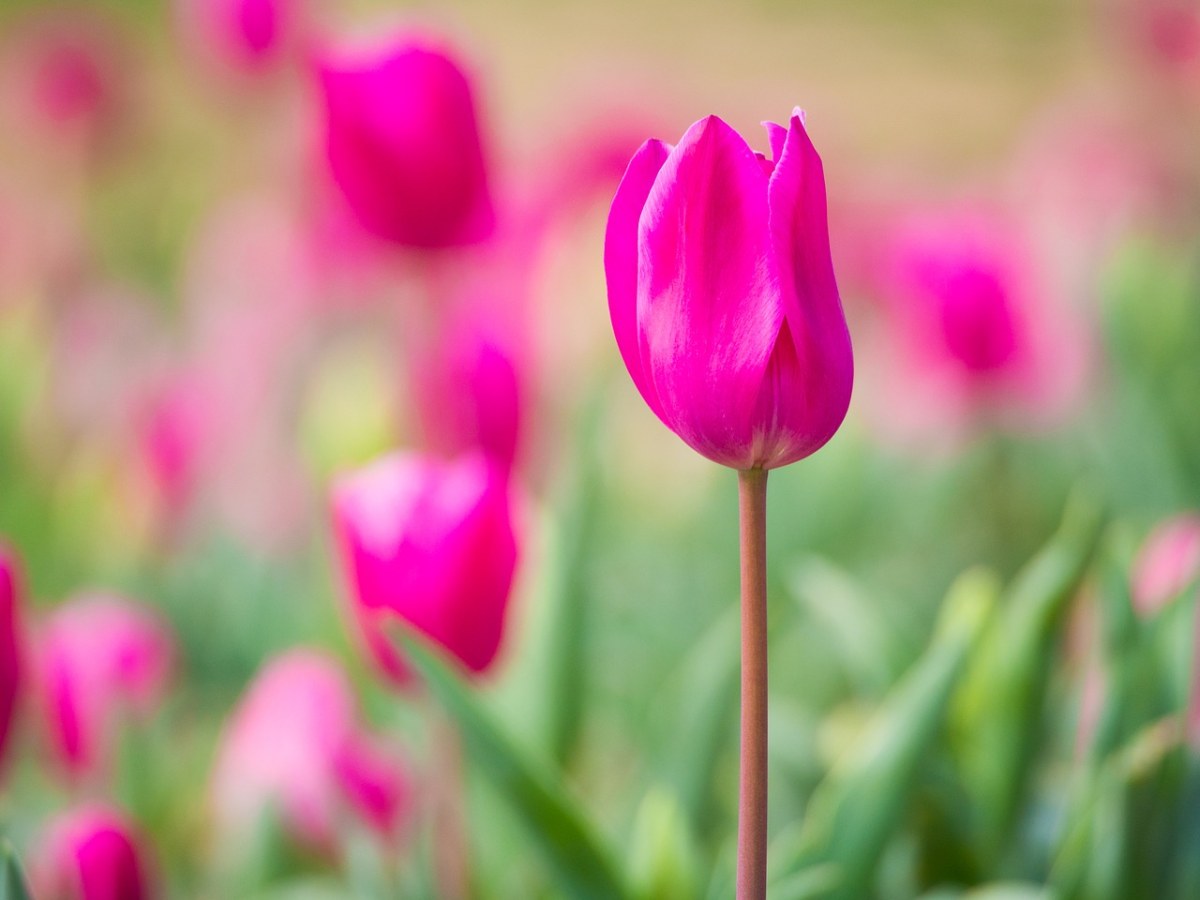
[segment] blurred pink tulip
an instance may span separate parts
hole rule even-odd
[[[988,210],[967,208],[916,213],[902,219],[890,233],[877,281],[883,304],[891,355],[880,366],[886,373],[880,402],[889,424],[904,432],[946,435],[1007,416],[1017,425],[1030,430],[1056,424],[1081,389],[1088,347],[1083,329],[1050,301],[1013,223]]]
[[[22,680],[22,653],[19,610],[20,588],[15,555],[0,543],[0,774],[2,774]]]
[[[217,819],[227,834],[244,837],[269,810],[278,816],[287,834],[300,845],[316,852],[335,853],[339,822],[351,812],[384,838],[396,836],[411,802],[409,783],[399,758],[358,730],[355,696],[339,664],[322,652],[310,649],[293,649],[268,661],[260,671],[229,720],[219,751],[213,777],[212,794]]]
[[[325,152],[330,174],[361,225],[375,236],[402,246],[429,249],[470,244],[486,238],[493,229],[494,213],[471,83],[452,53],[440,41],[413,35],[396,35],[384,45],[365,48],[340,48],[327,52],[318,65],[325,110]]]
[[[101,137],[121,111],[124,90],[119,42],[108,22],[91,11],[58,9],[33,15],[10,29],[11,44],[4,58],[2,88],[5,106],[22,133],[70,143]]]
[[[448,327],[431,352],[416,360],[412,368],[417,407],[422,427],[425,447],[432,452],[449,458],[477,449],[505,469],[511,469],[517,456],[521,422],[521,385],[511,337],[504,337],[499,327],[489,327],[477,318],[460,317]]]
[[[48,825],[32,858],[31,869],[32,886],[39,900],[144,900],[156,896],[149,877],[147,850],[123,815],[107,806],[95,804],[78,808],[60,816]]]
[[[1200,72],[1200,9],[1193,0],[1119,0],[1115,22],[1121,38],[1132,45],[1132,49],[1139,53],[1163,72],[1181,82],[1190,81],[1190,89],[1195,91],[1199,87],[1194,80]]]
[[[235,72],[256,73],[266,71],[280,62],[301,43],[309,24],[308,0],[177,0],[180,36],[203,57],[215,64]]]
[[[158,707],[164,697],[175,654],[174,635],[153,610],[125,599],[105,594],[93,594],[76,597],[55,609],[36,632],[33,650],[34,681],[52,745],[70,773],[81,778],[102,772],[109,760],[123,719],[128,713],[147,717]]]
[[[1187,587],[1196,586],[1200,577],[1200,514],[1188,513],[1170,518],[1157,526],[1145,541],[1134,563],[1132,574],[1132,591],[1135,608],[1142,617],[1151,616],[1176,597]]]
[[[398,685],[407,682],[407,669],[388,641],[384,626],[396,615],[454,655],[470,671],[481,674],[491,667],[500,648],[518,554],[517,540],[506,471],[477,452],[448,462],[412,454],[394,453],[337,480],[332,493],[334,525],[355,615],[369,647],[386,674]]]
[[[773,160],[752,151],[744,139],[716,116],[694,123],[675,148],[652,139],[634,155],[613,201],[605,242],[605,261],[611,317],[618,347],[638,390],[655,414],[693,449],[713,461],[739,469],[781,467],[812,454],[830,439],[847,413],[853,378],[852,350],[830,259],[823,168],[797,109],[786,127],[766,124]]]

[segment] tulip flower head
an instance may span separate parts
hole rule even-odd
[[[100,805],[88,805],[64,814],[49,825],[33,858],[31,869],[32,882],[39,900],[147,900],[154,895],[148,876],[146,850],[123,815],[113,809]]]
[[[230,69],[250,73],[264,71],[280,60],[295,43],[307,22],[307,3],[303,0],[178,0],[181,34],[206,57]]]
[[[232,716],[221,743],[212,784],[214,811],[225,833],[243,839],[268,811],[278,816],[286,833],[303,848],[328,853],[335,850],[339,822],[351,811],[384,838],[396,834],[409,803],[409,785],[400,760],[359,730],[355,697],[343,671],[334,660],[317,650],[293,649],[269,661],[258,674]]]
[[[397,616],[447,650],[473,673],[483,673],[493,665],[500,647],[518,553],[507,475],[503,468],[476,452],[448,462],[413,454],[394,453],[343,477],[333,487],[333,515],[343,563],[357,620],[369,647],[385,674],[396,684],[407,682],[407,670],[386,637],[385,624]]]
[[[409,248],[432,249],[472,244],[486,238],[493,228],[494,214],[472,85],[454,56],[437,41],[403,34],[381,47],[344,48],[325,54],[318,67],[325,111],[325,153],[330,175],[361,226],[380,239]]]
[[[942,436],[1007,417],[1021,429],[1056,424],[1078,394],[1088,355],[1084,330],[1063,310],[1054,309],[1022,238],[1011,222],[990,210],[967,208],[913,212],[893,225],[877,278],[891,352],[882,415],[901,433]]]
[[[120,597],[98,594],[75,598],[56,609],[42,625],[34,646],[34,678],[50,740],[68,771],[77,776],[93,775],[105,767],[119,726],[127,714],[148,717],[158,706],[164,696],[175,653],[174,638],[166,624],[151,610]]]
[[[0,544],[0,766],[4,765],[5,753],[12,727],[21,680],[20,655],[21,651],[18,612],[18,585],[15,558],[4,546]]]
[[[449,458],[477,448],[503,468],[511,468],[517,456],[522,415],[521,388],[516,360],[511,348],[512,340],[478,322],[469,320],[453,323],[430,354],[413,367],[417,406],[426,447]]]
[[[619,350],[638,390],[654,413],[692,448],[713,461],[738,469],[780,467],[812,454],[831,438],[847,413],[853,378],[851,344],[831,264],[823,168],[797,109],[786,128],[769,122],[766,126],[773,159],[753,152],[744,139],[716,116],[695,123],[674,148],[655,139],[644,144],[630,162],[613,201],[604,242],[610,314]]]
[[[1180,514],[1164,522],[1154,529],[1143,545],[1134,564],[1132,578],[1132,591],[1135,608],[1142,617],[1152,615],[1190,586],[1200,588],[1200,514]]]

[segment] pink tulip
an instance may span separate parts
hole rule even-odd
[[[504,469],[511,469],[517,456],[521,419],[521,389],[517,366],[511,346],[513,339],[504,337],[498,327],[489,328],[483,321],[468,318],[453,322],[436,346],[412,367],[412,376],[415,381],[416,401],[426,447],[433,452],[450,458],[477,448]]]
[[[146,718],[162,703],[175,654],[174,637],[165,623],[152,610],[119,597],[93,593],[73,599],[52,612],[34,638],[34,678],[51,743],[71,775],[90,776],[102,772],[110,757],[121,721],[128,712]]]
[[[395,615],[452,653],[473,673],[488,671],[499,652],[518,551],[507,478],[502,468],[477,453],[446,462],[413,454],[394,453],[338,480],[333,489],[334,524],[356,616],[368,646],[386,674],[397,684],[407,681],[407,669],[390,645],[384,626]]]
[[[652,139],[632,159],[613,201],[604,244],[611,319],[620,352],[638,390],[656,415],[691,447],[711,460],[739,469],[780,467],[808,456],[824,445],[839,427],[848,408],[853,378],[851,345],[830,260],[823,169],[797,109],[787,127],[766,124],[773,161],[754,151],[722,120],[712,116],[693,125],[675,148]]]
[[[181,36],[212,62],[230,70],[248,73],[262,72],[272,67],[294,49],[308,26],[308,3],[304,0],[178,0],[178,14]]]
[[[39,900],[146,900],[156,895],[148,875],[147,851],[123,815],[104,805],[87,805],[62,815],[50,824],[32,858],[31,882]]]
[[[350,811],[383,837],[395,836],[410,802],[410,787],[397,756],[376,744],[358,729],[356,699],[340,666],[323,652],[296,648],[270,660],[258,674],[230,719],[220,748],[213,779],[213,801],[218,820],[230,834],[243,836],[257,825],[265,810],[272,809],[291,838],[308,849],[332,853],[336,848],[339,821]]]
[[[15,556],[0,543],[0,768],[2,768],[11,731],[22,679],[21,656],[20,622],[18,617],[19,585]]]
[[[916,212],[900,220],[891,231],[877,276],[891,352],[882,369],[887,372],[882,401],[884,417],[901,431],[943,437],[981,425],[1005,421],[1026,430],[1058,424],[1081,390],[1088,352],[1085,330],[1065,310],[1056,309],[1017,227],[1000,214],[980,207]]]
[[[57,10],[32,16],[14,29],[15,40],[4,64],[2,89],[11,115],[22,130],[57,140],[65,139],[69,142],[94,139],[112,124],[120,109],[123,98],[119,42],[108,22],[88,12]]]
[[[402,246],[428,249],[470,244],[487,237],[493,228],[494,214],[471,84],[455,58],[439,41],[402,34],[381,47],[341,49],[326,54],[318,67],[326,114],[325,153],[331,176],[361,225],[375,236]]]
[[[1200,578],[1200,514],[1188,513],[1168,519],[1155,528],[1143,545],[1135,561],[1132,574],[1132,592],[1136,610],[1143,616],[1152,615],[1190,586],[1195,586]]]

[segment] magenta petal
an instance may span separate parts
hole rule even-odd
[[[19,599],[16,566],[10,553],[0,544],[0,775],[2,775],[6,748],[21,685],[21,655],[20,626],[18,605]]]
[[[761,439],[767,455],[758,462],[768,468],[787,464],[817,451],[839,428],[848,408],[853,380],[853,365],[850,339],[832,267],[828,231],[823,166],[798,114],[794,113],[769,186],[771,230],[779,263],[782,294],[786,320],[759,398],[759,415],[765,430]]]
[[[658,396],[660,417],[695,450],[720,463],[739,468],[750,467],[754,436],[753,414],[762,379],[784,315],[778,297],[779,276],[768,231],[767,175],[746,142],[719,118],[710,117],[693,125],[670,155],[654,183],[639,224],[638,319],[642,341],[642,362]]]
[[[644,369],[637,318],[638,263],[638,223],[655,179],[671,151],[669,146],[658,140],[651,140],[642,145],[629,163],[615,195],[608,220],[605,238],[604,258],[609,300],[609,309],[618,348],[635,385],[651,409],[661,417],[658,400],[653,385]]]
[[[507,473],[502,466],[474,453],[449,462],[407,454],[392,454],[340,480],[334,489],[334,515],[357,618],[365,628],[367,643],[388,674],[395,676],[400,661],[391,652],[379,655],[387,645],[379,632],[389,616],[397,616],[447,649],[474,673],[488,669],[498,653],[517,560],[516,536],[510,506]]]

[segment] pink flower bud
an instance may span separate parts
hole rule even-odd
[[[21,655],[20,622],[18,617],[19,587],[15,556],[0,543],[0,773],[5,759],[5,753],[12,727],[21,683]]]
[[[773,160],[755,152],[726,123],[713,116],[692,125],[675,148],[652,139],[631,160],[612,204],[605,242],[605,261],[611,317],[618,347],[637,388],[656,415],[691,447],[713,461],[739,469],[780,467],[808,456],[825,444],[839,427],[848,408],[854,375],[851,346],[830,259],[823,168],[797,109],[787,127],[766,124]]]
[[[59,10],[32,16],[14,28],[15,39],[5,58],[0,86],[7,114],[16,120],[12,124],[39,137],[70,143],[92,141],[113,125],[123,106],[125,87],[121,69],[121,43],[107,19],[85,11]]]
[[[1016,224],[987,207],[913,210],[890,227],[876,277],[886,321],[889,357],[884,366],[886,380],[881,389],[881,418],[899,435],[944,438],[986,423],[1002,422],[1024,429],[1057,425],[1080,392],[1087,366],[1088,344],[1085,329],[1064,309],[1057,310]]]
[[[493,228],[494,214],[471,84],[456,60],[438,41],[402,35],[381,47],[342,49],[327,54],[318,67],[326,114],[325,148],[330,174],[356,217],[367,231],[394,244],[425,249],[471,244],[487,237]]]
[[[1143,545],[1134,563],[1132,577],[1132,591],[1135,608],[1141,616],[1151,616],[1200,578],[1200,514],[1181,514],[1167,520],[1154,529]]]
[[[334,853],[340,820],[351,811],[383,837],[395,835],[410,804],[410,789],[399,757],[358,732],[356,700],[342,668],[322,651],[294,648],[268,662],[255,678],[230,719],[219,750],[212,785],[214,811],[223,830],[232,837],[246,837],[268,810],[278,815],[287,834],[300,845],[317,852]]]
[[[334,524],[356,616],[370,650],[387,675],[397,684],[406,682],[406,668],[389,643],[383,627],[392,616],[398,616],[453,654],[470,670],[480,674],[491,667],[500,647],[518,552],[507,478],[503,468],[475,453],[447,462],[412,454],[394,453],[342,478],[333,487]]]
[[[308,24],[308,4],[303,0],[178,0],[181,36],[203,56],[218,65],[234,71],[251,73],[264,71],[279,62],[298,44]]]
[[[75,776],[92,776],[103,770],[112,751],[120,723],[127,713],[148,717],[159,705],[166,690],[175,651],[173,636],[166,624],[150,609],[113,595],[91,594],[74,599],[57,608],[42,625],[34,641],[34,680],[51,743],[68,770]]]
[[[498,329],[487,327],[483,322],[469,319],[454,322],[431,353],[416,361],[412,376],[416,382],[416,402],[426,447],[443,456],[452,457],[476,448],[505,469],[511,469],[517,456],[521,421],[521,386],[511,338],[503,338]]]
[[[39,900],[147,900],[155,895],[148,876],[146,850],[123,815],[112,809],[98,804],[78,808],[59,817],[50,824],[32,858],[31,881]]]

